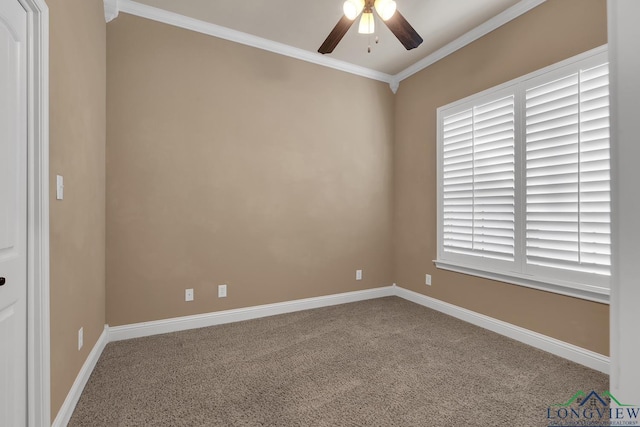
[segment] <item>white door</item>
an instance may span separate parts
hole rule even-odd
[[[27,313],[26,309],[27,269],[27,154],[26,55],[27,13],[17,0],[0,0],[0,286],[0,426],[25,426],[27,418],[27,367],[26,363],[27,349]]]

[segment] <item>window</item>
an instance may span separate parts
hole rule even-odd
[[[435,263],[439,267],[602,302],[608,302],[611,263],[609,113],[608,69],[606,49],[600,48],[438,109],[438,258]]]

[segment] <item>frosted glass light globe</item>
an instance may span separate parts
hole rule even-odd
[[[363,9],[365,4],[365,0],[346,0],[343,6],[343,10],[345,15],[348,19],[353,20],[361,13]]]
[[[393,0],[376,0],[374,4],[376,10],[380,17],[385,21],[391,18],[395,14],[397,6],[396,2]]]

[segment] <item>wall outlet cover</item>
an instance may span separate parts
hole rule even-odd
[[[194,290],[192,289],[186,289],[185,292],[185,301],[193,301],[194,299]]]
[[[227,285],[225,284],[218,286],[218,296],[219,298],[223,298],[227,297]]]

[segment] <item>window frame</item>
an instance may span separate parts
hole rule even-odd
[[[599,275],[570,270],[526,264],[525,249],[526,220],[525,189],[526,177],[525,162],[525,120],[524,103],[517,100],[524,100],[526,89],[545,80],[564,76],[608,61],[607,44],[599,47],[473,95],[471,95],[437,109],[437,259],[433,261],[438,268],[574,297],[608,304],[611,283],[610,276]],[[443,197],[444,193],[443,180],[443,131],[444,115],[449,116],[509,95],[514,95],[516,99],[515,110],[515,178],[517,183],[515,190],[515,235],[514,262],[496,260],[469,255],[459,254],[444,251]],[[612,181],[610,191],[614,192]]]

